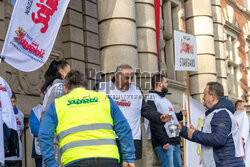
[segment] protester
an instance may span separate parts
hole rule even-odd
[[[237,122],[238,127],[239,125],[239,130],[242,143],[244,150],[244,155],[243,157],[245,161],[246,144],[248,140],[249,129],[249,125],[248,118],[246,112],[245,102],[241,100],[237,100],[235,103],[235,107],[236,111],[234,114],[235,118]]]
[[[32,108],[29,120],[30,120],[30,129],[33,136],[33,140],[32,153],[31,157],[35,159],[35,161],[36,167],[42,167],[42,157],[40,149],[38,136],[40,124],[40,120],[43,108],[42,104],[38,104],[38,105]]]
[[[19,141],[18,140],[17,129],[15,114],[14,115],[13,109],[10,98],[11,98],[12,94],[11,90],[7,82],[1,77],[0,78],[0,148],[3,148],[1,149],[0,150],[0,166],[4,166],[5,160],[5,154],[16,153],[13,155],[18,155],[18,148],[19,150],[18,142],[17,143],[17,145],[13,145],[17,147],[14,147],[8,148],[8,142],[14,140],[4,140],[7,139],[7,138],[4,132],[4,124],[6,128],[9,128],[9,131],[14,131],[15,133],[16,141]],[[8,137],[12,137],[12,139],[14,139],[13,136],[9,135]],[[9,150],[4,150],[7,149]]]
[[[216,82],[208,82],[204,91],[204,95],[203,99],[205,107],[208,109],[205,114],[205,122],[202,131],[196,130],[191,124],[189,128],[185,126],[178,125],[178,129],[180,130],[180,135],[185,138],[190,140],[201,144],[202,155],[202,159],[203,167],[245,167],[245,165],[242,157],[244,153],[243,152],[243,147],[239,147],[241,144],[242,146],[239,132],[236,121],[233,115],[234,107],[233,103],[224,96],[224,88],[220,83]]]
[[[157,154],[160,161],[161,167],[180,167],[182,166],[181,155],[180,142],[181,140],[179,136],[173,136],[170,132],[168,128],[169,122],[164,125],[156,124],[152,122],[150,122],[151,138],[152,144]],[[171,114],[174,122],[177,123],[183,119],[183,115],[186,116],[186,110],[182,110],[182,111],[176,114],[175,113],[173,106],[169,100],[165,97],[168,91],[168,87],[167,76],[163,74],[157,73],[152,77],[151,82],[152,86],[152,90],[150,90],[148,95],[147,102],[150,105],[157,111],[163,114]]]
[[[69,65],[66,61],[62,60],[59,61],[53,60],[50,65],[44,76],[45,80],[45,82],[41,89],[41,91],[44,95],[43,104],[43,112],[47,110],[49,106],[55,99],[64,95],[65,95],[64,88],[64,84],[63,80],[64,80],[67,74],[70,70],[70,66]]]
[[[162,114],[156,111],[149,105],[145,101],[142,93],[140,89],[136,86],[131,83],[133,79],[134,75],[133,69],[130,65],[126,64],[121,64],[123,65],[118,66],[115,72],[115,76],[113,80],[106,82],[101,82],[95,86],[94,90],[97,90],[101,92],[104,92],[110,96],[117,104],[121,110],[128,122],[132,131],[135,146],[136,150],[136,160],[142,159],[142,151],[141,120],[141,116],[146,118],[153,122],[161,124],[162,122],[166,122],[168,119],[168,114]],[[123,158],[125,158],[121,157],[121,162]]]
[[[118,166],[119,156],[118,150],[115,139],[115,132],[121,145],[121,152],[124,159],[123,166],[126,167],[134,167],[134,148],[131,130],[126,119],[125,118],[119,108],[111,98],[106,96],[106,94],[93,91],[86,90],[87,84],[86,77],[78,71],[71,70],[68,74],[65,80],[65,92],[68,94],[57,99],[51,104],[45,114],[39,133],[39,138],[42,154],[46,165],[50,167],[57,167],[54,155],[53,145],[52,144],[55,132],[59,140],[59,144],[61,155],[61,161],[64,166],[73,167],[73,166],[90,167],[105,167]]]
[[[19,151],[19,155],[15,156],[7,157],[5,159],[5,167],[21,167],[22,165],[22,146],[21,137],[24,127],[24,122],[23,124],[24,116],[23,114],[16,106],[17,99],[14,93],[12,93],[11,101],[14,112],[16,119],[17,129],[18,137]]]
[[[69,65],[66,61],[62,60],[59,61],[53,60],[50,65],[44,76],[45,78],[45,82],[42,88],[41,87],[41,91],[44,95],[43,104],[43,110],[40,122],[42,122],[43,117],[50,104],[57,98],[61,97],[61,96],[65,95],[64,87],[64,83],[63,81],[70,70],[70,66]],[[56,151],[56,154],[55,154],[57,162],[60,163],[60,156],[57,139],[55,137],[54,142],[54,147]]]

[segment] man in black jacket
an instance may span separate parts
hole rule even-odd
[[[168,126],[169,122],[164,125],[156,124],[154,122],[150,122],[150,127],[153,147],[157,153],[158,157],[160,161],[161,167],[181,167],[182,165],[181,158],[180,141],[180,137],[178,136],[172,136],[174,135],[169,132]],[[153,89],[149,91],[147,102],[150,105],[157,111],[163,114],[171,114],[172,116],[173,121],[177,123],[177,122],[182,120],[184,114],[185,116],[186,114],[186,110],[182,110],[182,111],[176,114],[175,113],[174,109],[171,103],[165,96],[168,91],[168,84],[166,75],[165,75],[158,73],[153,76],[151,81],[152,87]]]
[[[142,93],[140,89],[136,86],[131,83],[133,79],[134,75],[133,68],[129,65],[123,64],[118,66],[116,70],[115,77],[113,80],[106,82],[101,82],[95,86],[94,90],[98,90],[99,91],[104,92],[110,96],[114,100],[121,110],[126,119],[127,119],[133,134],[134,143],[136,150],[136,160],[138,160],[142,158],[142,153],[141,120],[141,116],[142,116],[157,124],[161,124],[168,121],[168,114],[162,114],[156,111],[149,105],[145,101]],[[134,163],[138,163],[137,161]],[[121,159],[122,161],[122,156]]]

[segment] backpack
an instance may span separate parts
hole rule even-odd
[[[17,131],[12,129],[8,128],[6,124],[4,122],[3,127],[4,139],[4,143],[5,157],[8,157],[15,156],[19,157],[19,142],[18,135]]]

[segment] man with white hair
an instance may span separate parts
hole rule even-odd
[[[135,146],[136,150],[136,160],[142,159],[142,151],[141,120],[141,116],[142,116],[153,122],[160,124],[164,122],[168,121],[168,114],[162,114],[158,112],[144,101],[143,95],[140,89],[136,86],[131,83],[134,77],[134,73],[133,69],[130,65],[126,64],[122,64],[117,67],[115,73],[115,77],[111,81],[105,82],[101,82],[96,85],[94,89],[107,94],[114,100],[121,110],[125,117],[127,119],[132,131]],[[121,159],[122,161],[122,156]]]

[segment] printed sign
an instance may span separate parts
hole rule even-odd
[[[52,49],[59,29],[65,12],[69,2],[69,0],[17,0],[15,5],[10,23],[1,55],[4,57],[6,62],[17,69],[23,71],[28,72],[33,71],[41,67],[47,60],[50,54]]]
[[[174,36],[175,54],[175,70],[178,71],[196,71],[198,70],[197,65],[197,49],[196,40],[195,36],[193,36],[189,34],[177,31],[174,31]]]

